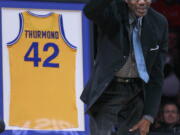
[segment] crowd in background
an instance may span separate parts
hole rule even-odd
[[[176,132],[180,133],[180,81],[180,0],[154,0],[152,4],[152,7],[156,10],[163,14],[168,19],[169,27],[169,50],[168,54],[166,58],[166,63],[164,71],[165,75],[165,79],[163,87],[163,94],[162,99],[161,106],[159,110],[159,113],[154,123],[151,128],[151,131],[158,132],[171,132],[175,133]]]

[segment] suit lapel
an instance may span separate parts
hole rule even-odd
[[[141,41],[144,57],[146,58],[147,53],[150,48],[153,44],[154,40],[155,42],[155,37],[156,33],[154,31],[153,24],[151,22],[151,18],[150,20],[148,13],[143,19],[142,27],[141,36]]]

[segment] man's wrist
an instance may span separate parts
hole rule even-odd
[[[150,115],[145,115],[144,114],[143,119],[145,119],[151,122],[151,125],[154,121],[154,118]]]

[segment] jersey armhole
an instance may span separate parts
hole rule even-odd
[[[16,43],[17,41],[18,43],[18,39],[19,40],[21,36],[23,31],[24,19],[22,13],[19,13],[19,23],[20,23],[19,27],[20,25],[19,29],[19,33],[17,37],[13,40],[7,43],[7,46],[10,46]]]
[[[77,47],[71,44],[67,39],[65,35],[63,23],[63,20],[62,15],[59,15],[59,23],[60,33],[63,39],[69,47],[75,50],[77,49]]]

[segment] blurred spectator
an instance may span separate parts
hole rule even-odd
[[[168,54],[166,58],[166,63],[164,71],[165,77],[164,83],[163,86],[163,95],[165,96],[176,97],[180,90],[180,85],[179,74],[179,67],[178,69],[179,61],[179,56],[178,39],[178,33],[173,29],[171,29],[169,33],[169,50]]]
[[[162,89],[163,96],[170,97],[176,97],[176,96],[180,91],[180,81],[176,74],[174,66],[175,64],[176,63],[172,63],[172,58],[169,54],[166,59],[167,59],[166,62],[167,62],[165,66],[164,71],[165,77]]]
[[[170,32],[169,35],[169,53],[172,57],[172,62],[174,66],[174,71],[178,78],[180,79],[180,30],[179,33],[177,29],[177,31],[174,30]]]
[[[168,77],[165,78],[163,86],[163,95],[165,96],[169,96],[174,97],[179,93],[180,87],[180,82],[175,73],[171,72]]]
[[[167,102],[169,103],[165,103],[162,109],[162,120],[160,124],[159,122],[159,127],[153,130],[156,132],[165,132],[178,133],[176,132],[180,133],[180,124],[178,123],[179,121],[179,111],[178,107],[175,103],[171,102]]]

